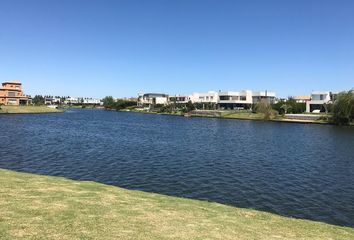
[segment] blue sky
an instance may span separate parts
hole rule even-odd
[[[354,1],[350,0],[257,0],[231,1],[215,0],[105,0],[101,1],[77,0],[30,0],[0,0],[0,81],[11,79],[22,80],[27,94],[45,94],[101,97],[112,95],[117,97],[136,96],[137,92],[159,92],[187,94],[198,91],[221,90],[275,90],[278,96],[299,95],[309,94],[313,90],[345,90],[354,87]]]

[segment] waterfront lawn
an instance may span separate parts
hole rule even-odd
[[[215,203],[173,197],[138,191],[134,191],[92,182],[86,182],[74,181],[62,178],[36,175],[21,173],[0,169],[0,239],[163,239],[322,239],[354,239],[354,229],[350,228],[340,227],[312,221],[288,218],[268,213],[247,209],[242,209]]]
[[[260,120],[264,119],[264,115],[261,113],[254,113],[250,111],[245,111],[239,110],[241,111],[224,111],[221,113],[221,117],[226,118],[244,119],[256,120]]]
[[[49,108],[46,106],[1,106],[0,113],[10,113],[8,114],[15,113],[49,113],[62,112],[62,111],[57,109]]]

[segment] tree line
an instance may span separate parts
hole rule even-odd
[[[32,103],[35,105],[44,105],[45,103],[45,99],[48,98],[53,98],[53,96],[49,95],[43,95],[45,96],[39,95],[35,95],[32,99]],[[64,97],[56,96],[54,97],[60,99],[60,103],[62,103],[68,98],[70,97]]]
[[[138,106],[136,101],[126,100],[120,100],[122,99],[115,100],[112,96],[108,96],[103,99],[103,105],[105,109],[114,110],[120,110],[129,108]]]

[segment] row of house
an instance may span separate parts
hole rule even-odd
[[[150,107],[156,104],[162,104],[164,105],[174,103],[186,103],[190,101],[193,103],[212,103],[219,109],[246,109],[250,108],[252,104],[255,104],[264,99],[271,103],[276,103],[276,92],[243,90],[245,91],[233,92],[212,91],[204,93],[194,93],[188,96],[169,96],[168,94],[154,93],[138,94],[138,106],[145,106]],[[310,96],[302,96],[290,97],[297,102],[306,104],[306,112],[323,112],[327,111],[326,106],[328,104],[333,103],[338,93],[327,91],[313,91]]]
[[[93,98],[75,97],[69,97],[71,96],[65,97],[61,97],[57,96],[55,97],[50,96],[46,96],[45,95],[44,100],[45,105],[54,105],[58,104],[75,105],[102,105],[102,101],[99,99]]]
[[[3,82],[0,88],[0,105],[28,105],[32,104],[32,97],[24,94],[22,87],[22,83],[18,81],[10,80],[12,81],[7,81]],[[44,104],[49,105],[63,104],[74,105],[102,105],[102,100],[93,98],[71,97],[62,97],[44,96]]]
[[[184,96],[178,95],[171,96],[167,94],[153,93],[139,94],[137,99],[134,98],[124,99],[123,100],[137,101],[138,106],[145,107],[150,107],[157,104],[164,105],[175,103],[186,103],[190,101],[193,103],[208,104],[212,104],[219,109],[248,109],[253,105],[264,99],[270,103],[274,103],[277,101],[275,92],[263,91],[257,91],[245,90],[237,92],[229,91],[212,91],[201,93],[192,93],[194,94]],[[32,97],[24,94],[21,82],[17,81],[5,81],[0,88],[0,105],[27,105],[32,104]],[[306,112],[323,112],[327,110],[326,107],[327,104],[333,103],[338,93],[327,91],[322,92],[316,91],[309,96],[305,96],[291,97],[297,102],[306,104]],[[46,96],[43,102],[47,105],[63,104],[74,105],[102,105],[102,100],[93,98],[59,97]]]
[[[263,99],[264,99],[270,103],[274,103],[276,98],[275,92],[262,91],[258,91],[244,90],[245,91],[235,92],[229,91],[225,92],[219,91],[211,91],[204,93],[194,93],[188,96],[179,96],[181,95],[169,96],[168,94],[154,93],[138,94],[138,106],[145,106],[150,107],[157,104],[161,104],[164,105],[174,103],[186,103],[190,101],[193,103],[209,104],[213,104],[219,109],[249,109],[252,105],[257,103]]]

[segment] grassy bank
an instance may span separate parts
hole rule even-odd
[[[1,115],[2,113],[7,114],[5,113],[13,114],[38,113],[51,113],[62,112],[62,110],[55,109],[51,108],[49,108],[46,106],[1,106],[0,113]]]
[[[236,111],[227,110],[219,111],[202,110],[202,111],[198,110],[200,111],[194,111],[190,114],[186,114],[192,117],[203,117],[229,119],[252,120],[257,120],[264,121],[264,114],[260,113],[254,113],[250,111],[242,111],[244,110]],[[284,122],[295,123],[303,123],[326,124],[331,124],[327,121],[323,120],[316,120],[294,119],[290,119],[285,117],[281,115],[280,115],[275,118],[268,121]],[[171,113],[161,113],[152,111],[140,110],[133,110],[131,111],[142,113],[158,114],[167,115],[173,115],[182,116],[185,114],[181,112]],[[127,110],[123,110],[121,111],[125,111]]]
[[[226,111],[221,114],[222,119],[223,118],[229,118],[240,119],[257,120],[262,120],[264,119],[264,115],[260,113],[253,113],[249,111],[241,111],[237,112],[233,111]]]
[[[171,197],[162,195],[128,190],[116,187],[90,182],[82,182],[69,180],[61,178],[35,175],[4,170],[0,169],[0,239],[162,239],[322,239],[354,239],[354,229],[334,226],[323,223],[282,217],[276,215],[258,211],[237,208],[215,203]]]

